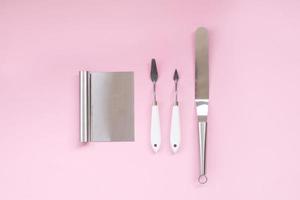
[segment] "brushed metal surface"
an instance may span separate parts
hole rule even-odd
[[[200,169],[198,181],[203,184],[207,182],[206,171],[206,138],[207,126],[207,122],[200,121],[198,124],[199,132],[199,146],[200,164]]]
[[[209,73],[208,52],[208,34],[206,29],[202,27],[201,27],[196,30],[196,39],[195,43],[196,53],[196,59],[195,66],[196,64],[195,71],[195,98],[198,99],[208,99],[209,97]]]
[[[108,141],[134,141],[134,76],[133,72],[92,72],[91,75],[91,141],[99,142]]]
[[[88,139],[89,133],[89,73],[86,71],[80,71],[80,142],[87,142],[90,140]]]
[[[196,30],[196,42],[195,46],[196,50],[195,75],[195,97],[198,121],[199,144],[200,170],[198,179],[199,183],[204,184],[207,182],[206,169],[206,145],[207,123],[208,108],[209,98],[209,72],[208,49],[208,34],[206,28],[201,27]]]

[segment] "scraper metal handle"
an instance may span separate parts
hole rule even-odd
[[[207,122],[205,121],[200,121],[198,122],[199,136],[199,151],[200,159],[200,174],[198,180],[198,181],[200,184],[204,184],[207,182],[206,171],[206,140],[207,126]]]

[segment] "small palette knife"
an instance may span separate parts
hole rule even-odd
[[[208,51],[208,34],[206,28],[201,27],[196,30],[196,45],[195,43],[196,51],[195,76],[195,100],[198,119],[199,144],[200,164],[200,174],[198,179],[199,183],[204,184],[207,182],[206,171],[206,143],[207,121],[208,112],[209,92],[209,74]]]
[[[175,70],[173,77],[173,79],[175,83],[175,100],[172,111],[171,131],[170,136],[170,143],[172,151],[175,153],[178,151],[180,143],[180,117],[179,112],[178,93],[178,84],[179,76],[177,70]]]
[[[160,148],[161,141],[160,126],[159,111],[157,102],[156,97],[156,83],[158,79],[158,75],[156,62],[155,59],[152,59],[151,64],[151,68],[150,77],[153,84],[153,103],[152,107],[151,126],[151,145],[154,152],[158,152],[158,151]]]

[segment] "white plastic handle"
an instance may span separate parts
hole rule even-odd
[[[175,153],[178,151],[180,144],[181,135],[180,132],[180,120],[179,109],[178,105],[174,105],[172,111],[171,131],[170,136],[170,143],[172,151]]]
[[[151,145],[154,152],[158,152],[159,148],[160,150],[161,141],[160,126],[160,122],[158,106],[157,105],[153,105],[152,108],[151,125]]]

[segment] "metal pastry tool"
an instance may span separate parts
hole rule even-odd
[[[171,131],[170,136],[170,143],[172,151],[175,153],[178,151],[180,143],[180,119],[179,112],[178,93],[178,84],[179,76],[177,70],[175,70],[173,77],[173,79],[175,83],[175,100],[172,111]]]
[[[208,34],[206,28],[201,27],[196,30],[196,52],[195,75],[195,100],[197,112],[198,120],[199,142],[200,166],[200,174],[198,179],[199,183],[204,184],[207,182],[206,171],[206,144],[207,122],[208,109],[209,95],[209,74],[208,51]]]
[[[101,142],[124,141],[134,141],[134,76],[133,72],[98,72],[80,71],[80,141],[85,143],[88,142]]]
[[[154,152],[158,152],[161,142],[160,125],[159,112],[156,97],[156,83],[158,79],[158,75],[156,63],[155,59],[152,59],[151,64],[151,70],[150,77],[153,84],[153,103],[152,107],[151,126],[151,145]]]

